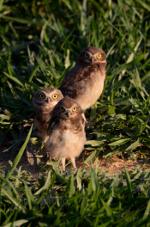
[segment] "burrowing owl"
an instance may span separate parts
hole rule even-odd
[[[51,117],[51,114],[55,106],[63,97],[61,91],[55,88],[47,87],[49,88],[44,88],[36,92],[35,93],[33,96],[32,101],[35,111],[35,121],[34,121],[36,129],[37,129],[38,136],[40,136],[43,140],[47,134],[48,123]]]
[[[64,96],[68,96],[76,100],[79,104],[83,110],[85,110],[93,105],[97,100],[100,96],[103,90],[106,73],[106,57],[105,52],[101,49],[93,47],[89,47],[82,51],[77,60],[75,67],[65,76],[61,86],[60,89],[62,92]]]
[[[85,120],[83,116],[81,108],[77,102],[70,98],[66,96],[58,103],[54,109],[50,122],[48,131],[48,135],[45,141],[45,145],[44,152],[46,152],[48,158],[51,159],[60,159],[62,163],[63,170],[65,170],[65,163],[66,159],[70,159],[72,163],[74,168],[76,169],[76,165],[75,158],[79,156],[82,151],[83,150],[86,139],[85,130]]]

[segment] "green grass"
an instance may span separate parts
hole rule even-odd
[[[61,174],[58,169],[52,169],[48,170],[43,174],[41,173],[37,181],[31,181],[24,172],[19,169],[16,173],[16,177],[12,176],[7,181],[1,176],[1,182],[3,182],[3,186],[1,190],[1,223],[5,226],[10,226],[13,222],[15,227],[21,225],[15,225],[15,222],[25,222],[27,226],[148,226],[150,206],[149,194],[150,174],[148,173],[143,173],[139,170],[134,172],[129,176],[128,172],[124,172],[122,175],[111,178],[99,173],[93,169],[87,172],[83,172],[83,170],[79,169],[76,175],[70,174],[66,176]]]
[[[1,165],[0,189],[0,226],[107,226],[150,226],[150,175],[148,170],[143,171],[138,167],[133,172],[124,171],[121,175],[111,176],[103,174],[100,168],[80,168],[77,173],[62,174],[56,164],[52,163],[54,168],[41,166],[38,179],[20,167],[16,168],[20,160],[30,136],[29,130],[32,124],[33,110],[31,103],[32,93],[40,87],[51,85],[58,87],[64,75],[74,64],[80,50],[89,45],[103,48],[107,54],[107,77],[102,97],[87,115],[90,122],[87,131],[88,142],[86,146],[91,156],[87,159],[91,162],[95,159],[101,157],[111,157],[114,153],[124,158],[148,161],[150,160],[150,67],[150,41],[149,37],[150,25],[150,0],[129,0],[107,1],[85,0],[81,1],[61,0],[52,1],[48,0],[30,1],[0,0],[0,104],[0,152],[4,151],[9,158],[13,152],[18,152],[9,170]]]

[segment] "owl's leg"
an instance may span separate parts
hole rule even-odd
[[[73,166],[75,170],[77,169],[76,165],[75,158],[71,158],[71,161]]]
[[[66,159],[64,158],[61,159],[62,164],[62,168],[64,172],[65,170],[65,163]]]

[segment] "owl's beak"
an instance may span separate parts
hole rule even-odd
[[[61,107],[61,115],[64,119],[65,118],[69,117],[69,111],[63,107],[62,109]]]
[[[46,104],[47,103],[49,102],[49,98],[48,96],[45,100]]]
[[[100,63],[102,64],[106,64],[108,62],[105,60],[101,60]]]

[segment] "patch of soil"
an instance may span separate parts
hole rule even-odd
[[[110,158],[96,158],[93,164],[89,164],[88,167],[91,167],[99,169],[103,172],[107,173],[111,175],[119,174],[120,173],[126,169],[129,171],[131,171],[138,167],[144,170],[149,170],[150,172],[150,162],[145,161],[141,160],[136,160],[128,159],[130,160],[122,159],[120,158],[115,155]],[[80,164],[79,165],[80,167]]]
[[[133,170],[136,168],[140,168],[144,170],[150,170],[150,159],[141,159],[137,160],[127,159],[123,159],[119,157],[116,155],[112,155],[111,157],[107,158],[100,157],[96,157],[94,161],[90,162],[91,163],[84,162],[85,158],[89,156],[89,152],[86,153],[82,154],[80,158],[76,160],[77,166],[77,167],[89,169],[91,167],[98,169],[102,172],[107,173],[111,175],[119,174],[120,173],[126,169],[129,171]],[[22,165],[25,169],[33,174],[37,173],[39,168],[39,164],[41,161],[41,155],[38,155],[37,148],[36,146],[27,146],[27,147],[21,160],[20,161],[19,165]],[[6,169],[8,165],[9,167],[9,160],[13,161],[16,155],[17,155],[16,152],[8,151],[4,152],[0,150],[0,167],[4,166]],[[68,163],[67,168],[68,169],[72,168],[72,165]]]

